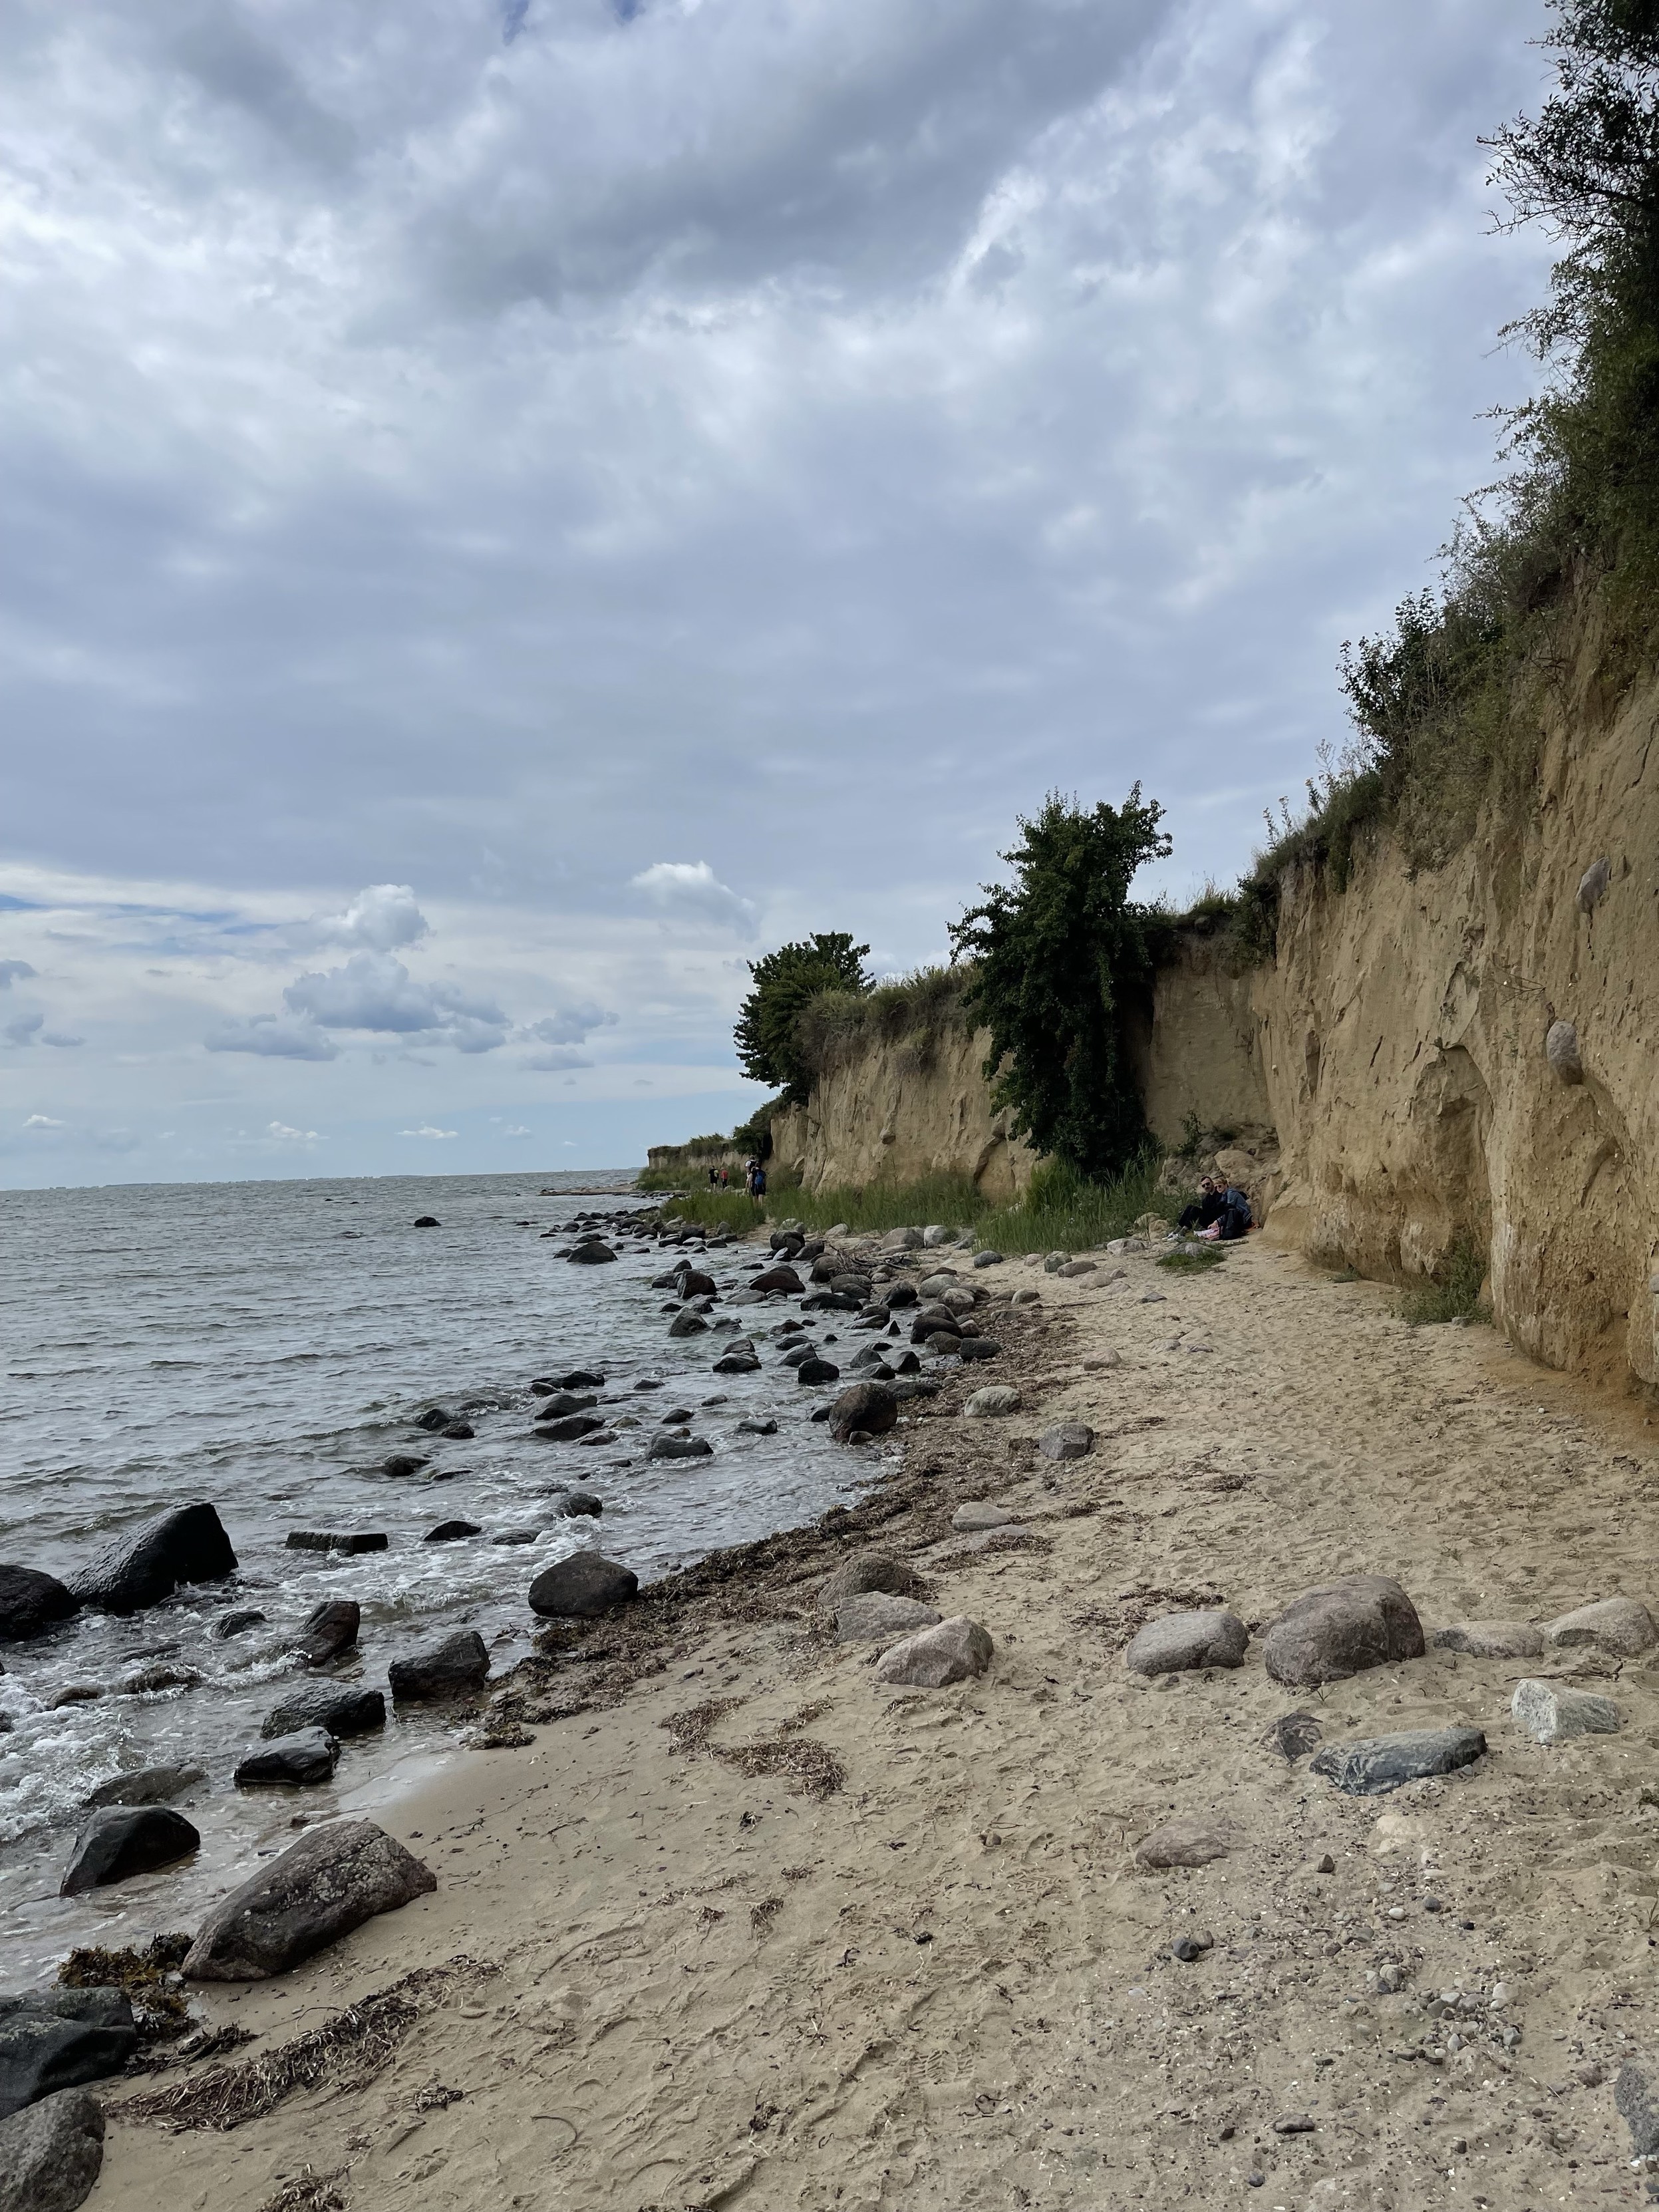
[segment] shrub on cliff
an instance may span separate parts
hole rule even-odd
[[[860,964],[870,946],[854,945],[850,933],[817,933],[808,939],[786,944],[749,966],[754,987],[742,1006],[734,1035],[738,1057],[744,1073],[780,1089],[787,1101],[804,1101],[810,1091],[813,1069],[803,1053],[798,1033],[799,1018],[811,1001],[823,993],[868,993],[872,981]]]
[[[972,1017],[991,1032],[986,1066],[994,1107],[1012,1113],[1013,1131],[1085,1176],[1104,1181],[1121,1175],[1146,1145],[1146,1121],[1125,1033],[1125,1014],[1151,985],[1150,908],[1131,901],[1132,880],[1146,860],[1167,855],[1170,839],[1158,829],[1163,809],[1144,799],[1138,783],[1120,809],[1101,802],[1091,811],[1053,793],[1035,820],[1021,819],[1019,844],[1002,856],[1014,871],[1014,884],[985,886],[986,898],[951,928],[953,949],[978,963],[964,1001]]]

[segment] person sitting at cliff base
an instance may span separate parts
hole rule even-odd
[[[1220,1217],[1225,1207],[1225,1199],[1222,1189],[1212,1176],[1206,1176],[1200,1179],[1198,1200],[1185,1208],[1179,1218],[1178,1227],[1184,1231],[1209,1229]]]

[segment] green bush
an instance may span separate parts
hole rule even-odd
[[[971,966],[961,964],[951,967],[933,966],[878,985],[866,992],[839,990],[823,992],[805,1005],[796,1021],[795,1039],[800,1058],[816,1076],[825,1072],[841,1060],[871,1045],[906,1045],[918,1066],[927,1066],[942,1036],[972,1026],[963,1002],[975,978]]]
[[[1407,1285],[1396,1306],[1399,1316],[1413,1327],[1448,1323],[1455,1320],[1486,1321],[1491,1316],[1481,1304],[1480,1295],[1486,1271],[1486,1257],[1471,1239],[1462,1238],[1455,1243],[1435,1276]]]
[[[814,1070],[802,1054],[797,1031],[799,1019],[811,1002],[826,992],[864,994],[872,982],[860,964],[870,946],[855,945],[848,933],[827,933],[782,945],[749,967],[755,986],[743,1003],[735,1030],[736,1052],[744,1072],[753,1079],[780,1088],[785,1101],[804,1102],[810,1091]]]

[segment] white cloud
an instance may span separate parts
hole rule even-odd
[[[493,1003],[457,987],[429,984],[415,980],[403,963],[384,951],[353,953],[341,968],[303,974],[284,990],[283,999],[290,1009],[324,1027],[403,1035],[440,1035],[465,1052],[488,1051],[505,1042],[508,1018]]]
[[[224,1020],[203,1040],[209,1052],[237,1053],[316,1061],[332,1060],[339,1051],[333,1040],[309,1018],[289,1020],[268,1015]]]
[[[320,939],[359,945],[382,952],[416,942],[429,933],[429,926],[418,907],[412,885],[386,884],[364,887],[341,915],[321,918],[313,925]]]
[[[314,1130],[302,1130],[274,1120],[268,1126],[267,1134],[271,1139],[279,1143],[310,1145],[320,1141],[319,1133]]]
[[[14,981],[34,977],[38,971],[26,960],[8,958],[0,961],[0,991],[10,988]]]
[[[46,1046],[60,1048],[73,1048],[82,1047],[85,1041],[82,1037],[55,1031],[42,1030],[40,1035],[40,1042]]]
[[[529,1054],[520,1062],[526,1069],[538,1072],[561,1072],[591,1067],[594,1064],[592,1060],[572,1048],[556,1048]]]
[[[41,1114],[31,1114],[21,1125],[26,1129],[61,1129],[66,1126],[64,1121]]]
[[[736,893],[717,878],[708,862],[661,862],[651,866],[631,878],[631,884],[665,910],[699,916],[750,937],[756,930],[756,911],[753,902]]]
[[[455,1139],[459,1133],[454,1130],[447,1130],[429,1125],[423,1125],[416,1128],[399,1130],[397,1133],[401,1137],[434,1140]]]
[[[500,1133],[506,1139],[528,1139],[534,1133],[528,1127],[515,1124],[503,1127]]]

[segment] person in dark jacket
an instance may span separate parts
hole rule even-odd
[[[1225,1199],[1221,1188],[1212,1177],[1206,1176],[1200,1180],[1198,1200],[1186,1207],[1178,1218],[1181,1230],[1206,1229],[1222,1216],[1225,1205]]]
[[[1220,1237],[1224,1241],[1231,1241],[1245,1237],[1252,1225],[1252,1211],[1248,1194],[1237,1184],[1228,1184],[1222,1194],[1222,1209],[1218,1216]]]

